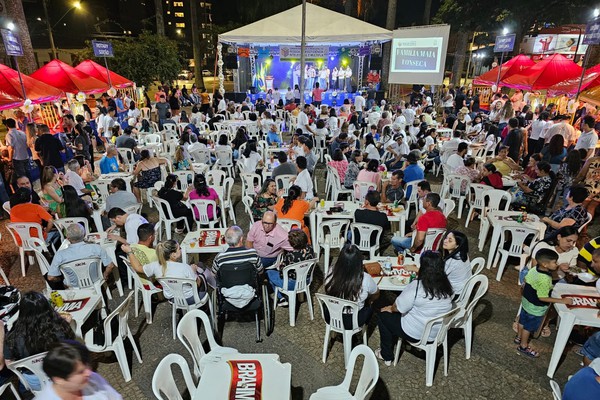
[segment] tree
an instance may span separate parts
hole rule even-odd
[[[194,70],[194,78],[196,85],[200,88],[205,88],[203,77],[202,75],[201,54],[200,38],[198,28],[198,20],[197,5],[195,0],[190,1],[191,23],[192,46],[193,48]]]
[[[32,73],[37,69],[29,31],[25,17],[22,1],[8,1],[3,4],[5,4],[7,16],[13,21],[16,27],[16,32],[20,38],[23,49],[24,56],[19,59],[22,72],[28,74]]]
[[[389,67],[391,52],[391,42],[386,42],[383,46],[382,72],[381,70],[382,86],[383,88],[387,88],[389,75]],[[386,23],[385,29],[392,30],[396,28],[396,20],[397,4],[398,0],[388,0],[388,5]]]
[[[156,29],[157,34],[161,36],[165,36],[165,29],[163,11],[162,0],[154,0],[155,5]]]
[[[135,82],[138,86],[143,85],[147,87],[156,81],[170,81],[175,80],[184,63],[178,51],[177,42],[160,35],[145,31],[136,38],[128,37],[121,40],[112,40],[114,57],[109,60],[109,68]],[[87,47],[79,54],[82,59],[92,58],[101,63],[104,61],[94,58],[90,43],[87,43]]]
[[[428,25],[430,24],[431,14],[432,0],[425,0],[425,4],[423,18],[423,23],[424,25]]]

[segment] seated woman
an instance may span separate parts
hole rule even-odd
[[[502,174],[497,171],[494,164],[485,164],[482,170],[482,179],[480,183],[486,185],[491,186],[496,189],[503,189]]]
[[[363,257],[356,245],[347,243],[342,249],[337,261],[325,279],[325,293],[331,296],[358,303],[358,325],[362,326],[368,323],[373,313],[372,303],[377,300],[380,294],[377,285],[372,277],[363,269]],[[348,314],[343,316],[345,328],[349,330],[352,326],[352,315]],[[326,312],[326,320],[329,321],[329,316]]]
[[[212,220],[215,212],[218,219],[220,217],[219,198],[218,193],[212,188],[207,185],[206,179],[204,174],[196,174],[194,180],[194,190],[189,192],[189,199],[192,200],[202,199],[203,200],[214,200],[217,206],[217,211],[208,206],[207,213],[207,217]],[[197,209],[193,209],[196,219],[200,218],[199,217],[199,213]]]
[[[532,181],[536,179],[537,177],[537,173],[535,169],[536,166],[538,162],[542,161],[542,157],[540,153],[536,153],[531,155],[526,168],[525,168],[524,172],[521,176],[521,178],[526,180],[528,181]]]
[[[379,173],[379,160],[370,160],[367,164],[365,169],[361,170],[358,175],[356,179],[358,181],[363,181],[375,183],[377,191],[381,191],[381,176]],[[359,193],[356,191],[356,197],[359,197]]]
[[[316,258],[314,252],[309,242],[307,236],[302,230],[294,229],[288,233],[288,241],[293,250],[284,252],[282,256],[281,260],[276,269],[266,269],[266,275],[273,290],[277,287],[282,288],[283,284],[283,269],[292,264]],[[296,275],[295,271],[290,271],[288,277],[288,290],[293,290],[296,282]],[[283,294],[278,293],[278,306],[288,306],[288,301]]]
[[[438,252],[427,251],[421,254],[419,271],[416,279],[411,282],[397,298],[392,305],[382,308],[379,316],[378,325],[380,333],[381,347],[374,352],[389,367],[394,357],[393,351],[399,337],[411,343],[417,343],[423,334],[427,322],[431,319],[443,315],[451,310],[454,292],[445,271],[444,261]],[[432,326],[428,340],[433,340],[439,331],[440,325]]]
[[[161,278],[166,277],[175,278],[192,279],[196,281],[198,295],[201,300],[208,290],[208,286],[216,287],[216,281],[212,272],[208,269],[203,269],[194,264],[190,265],[179,262],[181,259],[181,249],[176,240],[168,240],[158,243],[156,250],[158,260],[145,265],[132,265],[137,272],[146,274],[147,277],[152,277]],[[194,300],[193,287],[184,288],[184,294],[189,304],[193,304]],[[167,286],[163,286],[163,296],[170,301],[175,296]]]
[[[497,156],[490,161],[496,168],[497,171],[504,176],[510,174],[511,171],[516,170],[521,170],[518,164],[508,156],[509,147],[501,145],[498,152]]]
[[[578,229],[588,220],[587,211],[582,205],[588,195],[588,191],[586,187],[581,185],[575,185],[570,187],[566,197],[567,201],[567,204],[555,211],[548,217],[544,217],[540,220],[547,224],[546,237],[555,234],[557,230],[567,226],[571,226],[576,229]]]
[[[343,154],[342,150],[338,148],[334,152],[332,157],[332,161],[328,162],[327,165],[333,167],[338,173],[340,180],[340,184],[344,183],[349,164]]]
[[[250,140],[246,143],[246,147],[243,153],[245,159],[243,167],[245,173],[260,173],[261,169],[264,164],[262,158],[262,156],[258,153],[256,140]]]
[[[174,156],[174,160],[173,166],[175,171],[180,171],[191,170],[193,169],[189,159],[186,156],[184,145],[178,145],[175,152]]]
[[[92,202],[88,203],[79,196],[75,188],[69,185],[64,185],[63,190],[64,201],[62,204],[61,211],[59,214],[62,218],[69,217],[77,217],[86,218],[89,223],[93,222],[92,217]]]
[[[64,319],[54,310],[49,301],[40,293],[31,291],[23,294],[19,304],[19,316],[10,331],[4,335],[4,324],[0,319],[0,328],[2,332],[0,336],[0,349],[4,352],[0,356],[0,381],[8,373],[7,362],[20,360],[30,356],[48,351],[61,341],[66,339],[75,340],[75,334],[69,323],[71,319]],[[28,372],[24,372],[24,377],[34,390],[41,390],[40,380],[33,374]]]
[[[255,197],[252,206],[252,212],[253,220],[256,221],[261,220],[263,215],[267,211],[273,211],[274,207],[278,200],[277,189],[276,183],[274,179],[269,178],[266,179],[261,188],[259,193]]]
[[[307,226],[305,225],[304,220],[305,214],[314,207],[317,201],[317,197],[315,197],[309,202],[301,198],[302,191],[300,187],[296,185],[292,185],[288,190],[288,196],[280,198],[274,208],[279,219],[280,218],[284,218],[298,220],[301,224],[301,228],[310,239],[310,233]]]
[[[141,193],[140,189],[146,189],[154,187],[155,183],[161,180],[161,171],[160,166],[167,163],[166,159],[151,156],[149,150],[145,149],[140,152],[140,160],[136,165],[132,175],[137,176],[137,182],[134,183],[133,191],[139,203],[141,200]]]
[[[564,146],[565,142],[563,136],[559,134],[552,136],[548,145],[549,146],[544,146],[541,151],[542,161],[548,162],[551,166],[553,171],[557,172],[560,165],[565,159],[567,155],[567,151]]]
[[[175,218],[180,217],[184,217],[186,218],[189,229],[193,229],[194,220],[192,210],[185,205],[182,201],[187,200],[191,191],[193,190],[193,186],[189,186],[185,193],[175,189],[175,186],[178,180],[177,176],[173,174],[169,174],[166,179],[163,187],[158,192],[158,197],[168,202],[172,213]],[[176,232],[180,234],[184,231],[185,222],[181,220],[177,222]]]
[[[356,181],[359,174],[361,170],[361,164],[363,161],[363,153],[359,150],[353,150],[350,154],[348,166],[345,177],[343,181],[344,187],[347,189],[353,189],[353,182]]]
[[[519,182],[516,187],[511,188],[512,199],[511,203],[518,206],[526,206],[532,204],[539,204],[550,189],[554,178],[551,174],[551,169],[550,164],[544,161],[540,161],[536,166],[537,178],[533,181],[529,183]]]
[[[41,185],[42,189],[41,204],[47,208],[49,213],[53,215],[59,212],[63,201],[63,194],[61,186],[58,181],[62,176],[63,174],[58,172],[56,168],[52,166],[45,166],[41,175]]]

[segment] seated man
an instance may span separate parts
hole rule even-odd
[[[40,198],[38,194],[33,190],[30,179],[26,176],[25,175],[21,176],[19,176],[16,180],[17,188],[26,188],[31,191],[31,194],[32,198],[31,203],[35,204],[40,205]]]
[[[408,144],[404,141],[404,135],[401,133],[397,133],[392,140],[388,141],[385,145],[385,150],[392,155],[391,159],[385,162],[385,164],[388,170],[392,171],[403,167],[403,159],[407,156],[410,151]]]
[[[16,192],[10,199],[11,208],[10,213],[10,221],[14,223],[22,222],[29,223],[36,223],[41,225],[43,230],[43,238],[47,243],[51,243],[59,238],[57,230],[53,230],[53,218],[42,206],[32,203],[32,192],[25,187],[17,188]],[[17,240],[21,245],[21,239]],[[46,224],[44,229],[44,223]]]
[[[212,271],[219,281],[219,271],[223,270],[221,274],[228,274],[233,268],[245,265],[251,265],[256,271],[260,280],[264,270],[257,252],[255,249],[249,249],[244,246],[244,235],[242,229],[237,226],[232,226],[225,231],[225,240],[229,247],[226,251],[219,254],[215,257],[212,266]],[[251,302],[255,294],[254,290],[248,290],[241,285],[231,288],[227,288],[221,291],[229,303],[238,308],[243,308]]]
[[[71,287],[78,287],[77,277],[73,274],[69,274],[63,278],[60,268],[61,265],[74,261],[93,258],[98,258],[104,267],[103,276],[106,281],[115,266],[112,260],[104,248],[97,244],[88,243],[84,242],[86,234],[84,227],[77,223],[69,225],[66,229],[66,238],[70,243],[68,247],[58,250],[53,258],[48,271],[47,278],[49,282],[53,282],[64,280],[65,285]],[[94,282],[101,277],[95,276],[92,272],[91,277]]]
[[[386,203],[394,203],[403,201],[404,197],[404,191],[402,187],[402,181],[405,173],[401,170],[396,170],[391,173],[390,180],[383,183],[381,198],[381,202]]]
[[[121,248],[127,255],[130,262],[135,271],[143,270],[143,266],[151,263],[157,261],[157,255],[154,246],[155,234],[154,225],[150,223],[144,223],[139,226],[137,230],[138,238],[138,244],[124,245]],[[143,273],[138,273],[143,284],[146,284],[149,279]]]
[[[446,228],[447,222],[446,218],[442,212],[438,207],[441,199],[438,193],[428,193],[423,201],[423,206],[426,212],[420,216],[416,224],[416,236],[412,245],[412,237],[410,236],[392,238],[392,244],[398,253],[400,253],[408,249],[409,252],[413,253],[418,251],[424,243],[425,237],[428,229],[433,228]]]
[[[136,244],[140,241],[137,232],[140,225],[148,223],[146,219],[140,215],[136,214],[129,214],[120,208],[112,208],[108,213],[108,217],[112,224],[112,226],[106,230],[108,239],[118,241],[115,252],[120,275],[124,282],[127,278],[127,269],[119,256],[127,256],[122,249],[122,245],[130,244]],[[123,227],[125,231],[125,239],[122,236],[111,233],[118,227]]]
[[[135,196],[132,192],[128,192],[125,180],[121,178],[116,178],[111,181],[109,188],[110,193],[107,197],[105,201],[105,210],[107,214],[111,209],[117,207],[124,209],[125,208],[138,204],[138,202]]]
[[[354,222],[375,225],[381,227],[383,230],[380,240],[380,253],[384,246],[382,245],[385,241],[389,246],[389,239],[384,240],[384,234],[388,233],[391,226],[386,214],[377,210],[377,206],[380,201],[380,195],[377,191],[371,190],[366,194],[362,209],[356,209],[354,215]],[[376,236],[374,231],[370,237],[371,245],[376,245]]]
[[[596,358],[587,366],[578,371],[577,373],[572,376],[565,386],[562,399],[565,400],[584,400],[598,398],[600,397],[600,358]]]
[[[106,150],[106,154],[102,158],[99,164],[100,168],[101,174],[105,174],[116,173],[124,170],[120,166],[118,160],[118,151],[114,145],[108,145]]]
[[[254,222],[251,227],[246,240],[246,248],[252,248],[256,250],[261,260],[262,265],[266,268],[274,264],[280,254],[285,250],[291,251],[291,247],[288,241],[288,233],[283,227],[277,224],[277,215],[272,211],[268,211],[263,214],[261,221]]]
[[[91,193],[91,190],[86,188],[83,180],[80,175],[81,167],[79,163],[76,159],[71,159],[67,164],[67,171],[64,177],[64,183],[73,187],[77,192],[80,197]]]
[[[590,251],[594,246],[599,245],[597,240],[600,238],[595,238],[584,246],[580,251],[577,261],[577,266],[594,277],[600,277],[600,248],[597,247]],[[597,281],[588,282],[584,282],[577,277],[567,274],[566,278],[570,283],[575,284],[589,286],[595,286]],[[587,254],[591,254],[589,263],[586,258]]]

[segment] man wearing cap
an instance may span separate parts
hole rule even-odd
[[[567,122],[571,118],[567,115],[558,115],[553,118],[554,124],[547,130],[545,138],[545,144],[548,144],[553,136],[559,134],[563,136],[565,143],[564,147],[569,148],[574,141],[575,137],[575,128]]]

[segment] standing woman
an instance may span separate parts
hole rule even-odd
[[[301,95],[300,90],[298,85],[295,85],[294,90],[294,100],[297,105],[301,104],[300,103]]]
[[[147,189],[153,187],[155,183],[161,180],[161,171],[160,166],[168,162],[164,159],[151,156],[149,150],[145,149],[140,152],[140,160],[136,165],[132,174],[137,177],[137,182],[134,183],[133,191],[138,201],[141,202],[141,193],[140,189]]]
[[[325,293],[330,296],[358,303],[358,326],[362,326],[368,323],[373,313],[372,303],[379,298],[379,290],[375,281],[363,268],[363,257],[356,245],[347,243],[342,249],[337,261],[325,279]],[[349,330],[352,326],[352,314],[345,314],[343,317],[345,328]]]
[[[178,98],[176,94],[176,89],[172,89],[171,95],[170,95],[168,100],[169,102],[169,106],[171,110],[173,116],[175,116],[179,115],[180,111],[180,103]]]
[[[40,170],[43,168],[38,154],[35,150],[35,143],[37,139],[37,132],[36,127],[34,123],[27,123],[26,129],[27,145],[32,158]]]
[[[431,251],[425,251],[420,258],[420,268],[416,279],[409,283],[392,305],[382,308],[379,317],[378,325],[380,333],[381,347],[374,352],[389,367],[394,357],[393,351],[399,337],[411,343],[417,343],[423,334],[425,326],[430,319],[443,315],[452,309],[453,289],[445,271],[444,261],[439,253]],[[440,324],[432,326],[428,340],[433,340],[439,332]]]
[[[508,124],[509,120],[515,116],[514,110],[513,109],[512,104],[510,101],[506,101],[504,105],[498,114],[498,118],[499,123],[498,126],[501,136],[504,129]]]

